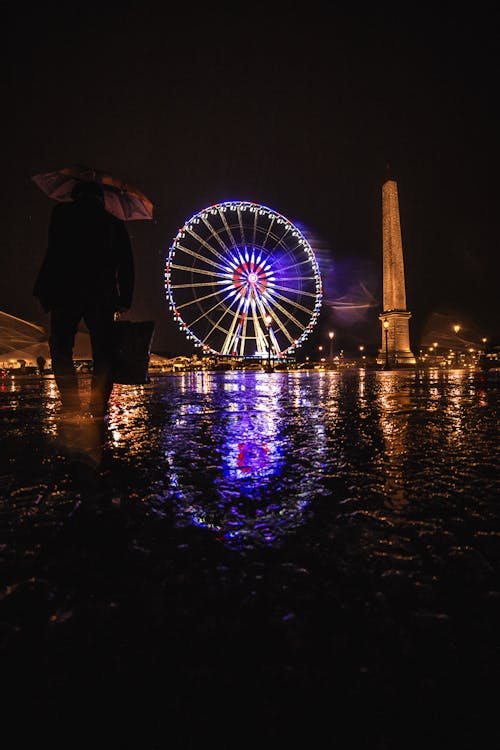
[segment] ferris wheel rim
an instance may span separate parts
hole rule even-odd
[[[215,203],[193,214],[178,231],[169,248],[165,272],[165,285],[169,306],[182,332],[205,352],[219,356],[238,353],[238,345],[242,356],[259,356],[257,351],[252,355],[245,352],[246,342],[255,341],[256,346],[274,350],[273,356],[282,357],[298,349],[308,336],[318,318],[322,300],[322,284],[320,271],[313,249],[301,230],[281,213],[261,203],[247,200],[230,200]],[[253,241],[246,243],[242,213],[253,214]],[[279,268],[278,279],[269,259],[278,248],[288,263]],[[195,289],[199,294],[179,304],[173,289]],[[176,284],[172,283],[172,269],[181,274],[189,274],[190,282]],[[210,320],[212,328],[201,338],[195,327],[203,320]],[[192,261],[190,266],[173,263],[177,251]],[[195,251],[180,243],[187,235],[190,242],[194,237],[198,244]],[[185,315],[182,309],[197,306],[200,311],[198,317]],[[225,335],[224,345],[216,347],[209,343],[211,339]],[[236,212],[238,223],[229,224],[224,216]],[[215,228],[210,224],[211,217],[218,217],[223,227]],[[270,222],[267,228],[259,224],[259,217],[266,217]],[[307,266],[307,275],[300,276],[297,270],[302,265]],[[298,260],[298,249],[305,251],[305,259]],[[246,328],[249,318],[253,335],[247,335]],[[202,228],[209,229],[208,241],[202,235]],[[263,322],[269,318],[274,322],[266,328]],[[275,225],[285,230],[281,235],[276,233]],[[209,317],[216,311],[220,313],[219,319]],[[239,231],[242,236],[238,241],[234,235]],[[257,232],[264,236],[257,241]],[[193,274],[201,279],[194,282]],[[213,301],[212,307],[205,307]]]

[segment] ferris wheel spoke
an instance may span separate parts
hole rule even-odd
[[[242,323],[240,341],[240,356],[244,355],[247,332],[248,320],[248,316],[245,312]],[[248,309],[248,304],[247,302],[246,313]]]
[[[241,236],[241,242],[244,246],[245,242],[245,236],[242,219],[241,210],[240,206],[238,206],[237,211],[237,213],[239,225]]]
[[[222,292],[226,291],[226,289],[230,290],[232,295],[238,292],[232,285],[224,289],[218,290],[210,294],[200,297],[194,299],[183,303],[177,306],[177,311],[191,306],[212,298],[215,297],[220,297]]]
[[[296,326],[300,328],[302,327],[302,324],[298,318],[285,306],[275,297],[271,295],[269,295],[267,300],[270,307],[275,310],[279,310],[291,322]],[[285,303],[289,306],[290,302],[288,299],[284,299]]]
[[[301,266],[306,265],[309,269],[311,264],[309,259],[305,259],[301,261],[297,261],[291,265],[280,268],[280,277],[281,277],[283,273],[288,271],[291,269],[295,270]]]
[[[189,325],[193,327],[198,324],[201,320],[205,319],[215,310],[220,307],[221,303],[219,300],[218,302],[208,309],[203,311],[201,315],[197,318],[191,321],[190,321]],[[226,306],[219,320],[221,320],[225,315],[227,311],[237,299],[236,295],[234,294],[234,299],[229,306],[227,302],[229,298],[229,294],[225,299],[224,302]],[[218,324],[215,324],[209,333],[209,335],[214,331]]]
[[[202,281],[197,284],[171,284],[170,287],[172,289],[200,289],[208,286],[212,288],[212,289],[217,286],[227,286],[227,280],[225,281]]]
[[[276,311],[276,308],[267,305],[264,317],[268,314],[272,317],[273,321],[273,328],[278,328],[291,345],[293,344],[295,339],[291,335],[288,330],[283,321]]]
[[[241,313],[240,312],[239,322],[234,337],[234,342],[231,347],[231,351],[237,351],[239,341],[240,355],[244,354],[244,351],[248,321],[248,309],[250,301],[250,294],[248,293],[242,300],[242,303],[240,307]]]
[[[202,220],[205,225],[208,229],[210,233],[210,238],[214,238],[219,244],[223,250],[227,253],[230,249],[228,245],[222,239],[216,229],[215,230],[206,217],[207,216],[201,216]]]
[[[235,340],[235,336],[234,332],[237,325],[238,318],[240,315],[240,311],[244,304],[244,299],[240,297],[238,307],[234,310],[229,309],[231,308],[226,309],[217,323],[217,327],[220,328],[220,323],[224,316],[229,313],[233,316],[225,337],[221,350],[221,354],[231,354],[235,347],[233,343]]]
[[[282,246],[292,258],[295,257],[301,246],[300,240],[294,245],[287,244],[283,242],[285,238],[285,235],[283,235],[277,245],[276,249],[281,246]]]
[[[208,265],[226,272],[229,269],[224,264],[217,263],[209,258],[198,253],[191,249],[180,245],[178,249],[188,256],[199,260]]]
[[[252,317],[254,328],[257,347],[258,351],[266,351],[267,346],[266,337],[260,322],[257,312],[257,307],[261,308],[257,301],[257,304],[252,305]],[[261,312],[262,319],[266,316]]]
[[[275,332],[273,328],[271,328],[270,331],[270,336],[274,344],[274,347],[278,354],[280,353],[280,348],[279,343],[276,337]]]
[[[290,227],[286,227],[285,232],[281,235],[279,237],[275,236],[276,242],[276,244],[275,244],[273,249],[276,249],[281,246],[284,247],[290,252],[290,248],[284,243],[284,241],[286,237],[289,233],[291,228]]]
[[[227,279],[231,278],[230,272],[222,273],[199,268],[192,266],[184,266],[176,264],[170,264],[169,268],[190,273],[196,273],[202,275],[206,275],[212,277],[223,278]]]
[[[293,282],[297,281],[304,282],[309,282],[315,284],[318,279],[315,275],[303,275],[295,274],[292,276],[283,276],[280,270],[280,273],[278,277],[280,282]]]
[[[185,288],[194,289],[204,287],[212,287],[226,285],[226,287],[228,283],[227,279],[222,281],[202,282],[193,283],[175,284],[171,284],[171,289],[181,289]]]
[[[293,344],[294,340],[292,336],[289,333],[286,327],[274,308],[270,306],[266,300],[262,298],[257,301],[257,302],[262,319],[264,322],[268,314],[272,318],[274,323],[277,324],[277,328],[281,331],[290,344]],[[279,355],[280,349],[277,344],[276,350]]]
[[[237,243],[231,230],[226,219],[225,212],[224,212],[220,210],[218,212],[223,224],[230,239],[232,247],[237,245]]]
[[[238,347],[238,339],[240,343],[240,353],[244,351],[246,337],[246,333],[248,321],[248,309],[251,302],[251,293],[248,289],[246,296],[241,298],[241,303],[236,311],[235,320],[238,315],[239,317],[239,321],[235,331],[234,330],[235,326],[232,326],[233,337],[231,341],[227,343],[228,352],[236,351]]]
[[[262,243],[265,248],[267,245],[270,234],[275,221],[275,217],[272,217],[271,220],[270,224],[265,235],[263,243]]]
[[[233,317],[225,339],[222,346],[221,351],[222,354],[231,354],[236,350],[239,333],[242,321],[239,315],[239,310],[232,311]]]
[[[290,321],[299,329],[302,329],[303,327],[302,323],[291,313],[284,307],[280,303],[273,299],[273,309],[277,309]]]
[[[224,262],[225,260],[224,255],[214,248],[209,242],[205,240],[192,230],[188,228],[185,230],[198,242],[216,257],[220,260]]]
[[[291,227],[286,227],[284,232],[281,231],[281,226],[279,218],[275,223],[270,225],[268,228],[265,240],[265,244],[269,252],[273,253],[277,249],[280,247],[285,250],[289,254],[295,250],[297,246],[291,246],[285,241],[291,230]]]
[[[274,300],[278,299],[289,304],[291,303],[290,298],[278,293],[273,290],[269,290],[271,298]],[[301,310],[307,314],[311,314],[311,309],[301,304],[295,299],[293,302],[293,307]]]
[[[253,229],[252,236],[252,246],[255,247],[256,243],[257,223],[258,217],[258,213],[256,210],[254,213]]]
[[[282,292],[287,292],[293,295],[302,295],[314,298],[317,296],[313,293],[303,289],[299,289],[287,287],[279,284],[269,283],[269,288],[273,290],[278,290]],[[298,281],[307,280],[307,278],[305,277],[297,277]]]
[[[265,329],[260,325],[260,321],[259,321],[254,314],[254,329],[256,332],[256,337],[258,344],[258,350],[266,352],[267,347],[267,343],[266,336],[264,332]],[[266,309],[262,299],[258,299],[254,307],[253,312],[256,313],[256,307],[259,310],[262,322],[264,320],[264,325],[268,325],[265,322],[265,318],[270,311]]]
[[[290,333],[279,316],[275,313],[273,317],[273,321],[277,323],[277,326],[273,325],[273,332],[277,328],[283,335],[288,342],[292,345],[295,341],[294,337]]]

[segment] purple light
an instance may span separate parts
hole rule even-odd
[[[305,237],[283,216],[264,206],[246,201],[232,201],[214,205],[193,216],[178,233],[169,251],[165,284],[170,305],[176,310],[192,340],[218,354],[237,354],[245,356],[261,356],[268,348],[266,317],[270,314],[274,320],[272,346],[275,357],[293,350],[303,342],[316,322],[322,298],[320,273],[314,254]]]

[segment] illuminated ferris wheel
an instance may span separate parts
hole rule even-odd
[[[248,357],[270,356],[278,358],[291,353],[302,344],[316,322],[321,307],[322,287],[319,268],[311,246],[300,230],[282,215],[260,204],[244,201],[229,201],[213,205],[192,216],[178,232],[169,250],[165,273],[165,285],[169,306],[179,327],[193,343],[207,353]]]

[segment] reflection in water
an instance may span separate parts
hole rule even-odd
[[[277,405],[280,400],[276,381],[267,383],[257,382],[254,389],[247,392],[243,409],[235,401],[227,403],[227,413],[223,418],[225,429],[221,437],[220,453],[222,460],[222,471],[224,479],[239,482],[244,479],[257,480],[279,473],[282,468],[282,447],[279,440],[280,426],[280,417],[279,408],[269,408],[269,403]],[[228,379],[223,388],[229,393],[241,390],[242,384]]]
[[[362,747],[403,747],[430,690],[432,708],[451,694],[452,702],[470,717],[469,747],[476,748],[483,700],[489,715],[493,695],[484,690],[476,703],[463,690],[467,682],[476,692],[495,661],[498,617],[498,392],[463,374],[343,371],[319,373],[226,373],[156,377],[148,386],[116,388],[105,438],[103,466],[95,482],[75,482],[71,461],[54,447],[60,406],[51,383],[27,378],[0,392],[0,507],[4,531],[0,541],[5,583],[2,589],[2,631],[9,666],[8,683],[24,717],[31,708],[27,697],[40,701],[40,686],[54,685],[41,709],[50,720],[61,701],[61,684],[95,688],[95,674],[102,676],[103,713],[109,713],[109,695],[115,694],[112,733],[123,706],[138,714],[138,747],[151,746],[148,722],[165,715],[165,701],[142,689],[153,673],[163,679],[165,667],[178,695],[179,717],[173,736],[191,741],[185,725],[198,710],[200,728],[235,717],[229,731],[238,739],[250,713],[265,720],[256,726],[257,746],[273,712],[279,716],[273,734],[282,738],[280,720],[298,726],[287,707],[305,719],[299,739],[304,745],[320,713],[331,723],[331,707],[340,695],[355,709],[345,726],[350,734],[353,719],[368,708]],[[444,722],[440,710],[437,723],[416,738],[424,748],[435,733],[440,744],[459,714]],[[395,705],[401,719],[389,737],[380,731],[381,717],[394,723]],[[98,512],[81,513],[96,489]],[[230,684],[235,698],[226,704]]]
[[[42,422],[42,428],[45,434],[53,438],[57,438],[57,422],[60,406],[60,401],[59,394],[54,377],[44,377],[40,379],[40,391],[42,400],[44,401],[45,407],[43,414],[44,418]]]
[[[148,390],[146,386],[115,386],[111,395],[108,412],[109,416],[108,423],[108,428],[111,444],[118,449],[126,449],[128,454],[131,459],[143,450],[150,435],[147,404],[147,398]]]
[[[95,423],[84,417],[73,420],[60,419],[60,400],[52,377],[8,379],[0,396],[3,427],[0,443],[21,456],[25,470],[17,476],[13,460],[4,460],[4,481],[16,491],[23,491],[23,479],[30,471],[34,487],[46,483],[48,469],[56,458],[65,477],[57,477],[58,490],[71,484],[72,466],[68,452],[84,457],[100,471],[101,492],[126,500],[129,495],[141,503],[147,512],[172,519],[177,526],[199,526],[233,549],[280,545],[307,523],[310,537],[316,524],[330,524],[333,538],[341,528],[357,529],[356,550],[379,550],[381,540],[402,530],[398,543],[402,547],[408,534],[426,534],[443,523],[443,518],[463,514],[466,507],[477,513],[479,497],[496,498],[497,410],[496,394],[485,388],[484,379],[469,373],[358,370],[323,372],[240,372],[196,373],[159,377],[143,387],[116,386],[111,397],[109,420],[102,435],[97,434]],[[83,401],[91,382],[81,379]],[[79,495],[75,482],[67,497]],[[100,469],[103,450],[106,468]]]
[[[186,374],[181,389],[192,396],[177,412],[175,430],[165,429],[163,435],[164,454],[167,461],[170,484],[162,496],[162,504],[173,503],[178,524],[184,525],[192,523],[212,530],[229,546],[237,548],[258,544],[275,544],[304,521],[304,515],[309,504],[322,489],[317,471],[321,464],[324,436],[316,421],[316,412],[301,405],[299,382],[283,374],[231,372],[198,379]],[[290,432],[289,425],[297,408],[302,409],[300,424],[296,430]],[[308,447],[307,459],[300,454],[305,443]]]
[[[408,424],[411,408],[409,384],[400,385],[396,374],[392,372],[384,372],[379,374],[380,380],[379,402],[380,412],[380,423],[385,445],[385,451],[383,459],[383,469],[385,477],[383,485],[384,505],[394,510],[403,508],[407,504],[408,500],[405,484],[405,465],[406,461]]]
[[[222,446],[222,463],[224,477],[237,481],[247,478],[261,478],[278,472],[281,467],[281,449],[276,434],[278,426],[276,422],[276,415],[256,410],[252,412],[245,411],[235,419],[227,420],[227,434]]]

